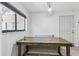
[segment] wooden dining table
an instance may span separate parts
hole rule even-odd
[[[66,46],[66,55],[69,56],[70,56],[70,48],[72,45],[73,44],[68,41],[62,38],[56,37],[51,38],[43,37],[25,37],[23,38],[16,42],[16,43],[18,47],[18,56],[22,56],[24,54],[21,53],[22,45],[26,45],[26,52],[30,51],[29,50],[28,46],[29,47],[31,45],[44,45],[48,46],[46,45],[53,46],[57,46],[58,48],[58,50],[57,50],[60,56],[61,55],[62,55],[60,51],[62,49],[60,47],[64,46],[65,48]]]

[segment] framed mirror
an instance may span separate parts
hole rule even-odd
[[[11,5],[5,2],[1,2],[3,3],[0,3],[0,7],[2,8],[0,8],[2,12],[1,16],[2,14],[2,32],[10,32],[21,31],[25,31],[25,24],[26,16],[17,9]]]

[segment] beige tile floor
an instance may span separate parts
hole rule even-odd
[[[79,56],[79,47],[71,47],[70,50],[70,55],[73,56]],[[62,47],[61,52],[65,57],[66,55],[66,51],[64,47]]]

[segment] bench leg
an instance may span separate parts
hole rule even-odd
[[[18,56],[21,56],[21,45],[18,45]]]
[[[58,46],[58,52],[61,57],[62,55],[60,51],[60,46]]]
[[[26,55],[29,50],[29,46],[27,44],[26,46],[26,50],[23,55],[24,57]]]

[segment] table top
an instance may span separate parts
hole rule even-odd
[[[56,44],[65,45],[71,45],[73,44],[68,41],[61,38],[56,37],[52,38],[54,37],[50,38],[46,37],[24,37],[24,38],[16,42],[18,44],[27,44],[25,43],[32,44],[54,44],[58,45]]]

